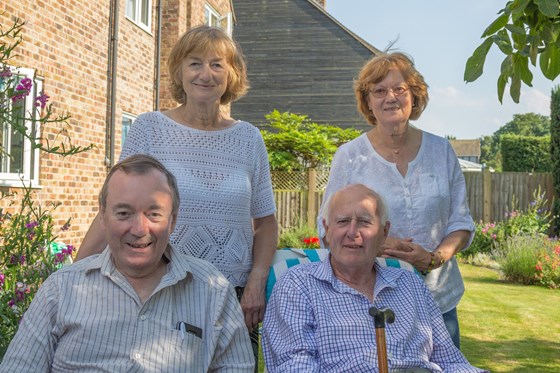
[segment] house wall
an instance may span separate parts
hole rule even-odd
[[[108,118],[109,17],[111,0],[71,0],[65,1],[3,0],[0,6],[0,22],[4,28],[11,25],[16,17],[26,22],[22,35],[24,40],[15,52],[18,56],[10,63],[15,66],[38,69],[36,74],[44,78],[44,90],[50,97],[56,114],[71,114],[67,131],[74,144],[80,146],[95,145],[94,149],[84,153],[64,158],[41,153],[40,166],[40,187],[35,190],[35,198],[42,206],[51,203],[60,203],[54,214],[55,222],[61,227],[68,218],[72,218],[71,228],[66,232],[61,232],[59,240],[78,246],[97,212],[97,196],[108,170],[105,158],[108,145],[106,138]],[[153,110],[155,106],[157,13],[156,8],[158,1],[152,0],[152,30],[147,32],[125,17],[125,1],[121,0],[119,10],[116,98],[115,105],[115,162],[120,154],[122,113],[134,115]],[[160,108],[167,108],[175,106],[168,93],[168,78],[165,58],[178,37],[190,27],[204,22],[204,0],[162,0],[162,28],[160,96]],[[226,13],[230,10],[230,2],[223,0],[209,0],[216,10]],[[43,137],[54,140],[59,129],[58,125],[46,125],[43,129]],[[22,192],[21,188],[0,188],[4,191]],[[8,201],[2,201],[0,206],[6,206]]]

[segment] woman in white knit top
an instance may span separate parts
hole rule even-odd
[[[170,241],[175,249],[183,253],[207,260],[216,266],[237,289],[247,326],[252,330],[263,320],[265,304],[265,287],[269,268],[277,243],[278,230],[266,148],[259,130],[251,124],[233,119],[223,110],[223,106],[243,96],[248,88],[244,58],[237,44],[222,30],[201,25],[186,32],[178,41],[172,50],[168,62],[173,97],[181,105],[168,111],[147,113],[139,116],[127,135],[120,158],[139,153],[150,154],[163,163],[177,177],[181,201],[176,227]],[[78,258],[101,252],[105,247],[96,217],[78,252]]]

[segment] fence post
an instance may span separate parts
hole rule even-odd
[[[482,174],[482,180],[483,210],[483,222],[492,222],[492,198],[491,177],[492,175],[489,168],[484,168]]]
[[[307,227],[311,228],[315,227],[316,211],[316,200],[315,195],[317,190],[316,175],[316,168],[308,168],[307,173],[308,171],[308,183],[307,206]]]

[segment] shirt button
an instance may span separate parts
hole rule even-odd
[[[146,320],[147,316],[146,318],[146,315],[142,314],[140,317],[141,322],[142,321]]]
[[[137,359],[140,359],[141,358],[141,354],[137,353],[133,356]]]

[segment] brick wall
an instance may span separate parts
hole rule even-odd
[[[11,25],[16,16],[26,22],[23,32],[24,41],[16,52],[19,56],[11,62],[15,66],[37,69],[38,75],[44,77],[44,91],[51,96],[51,101],[57,113],[69,113],[72,117],[69,121],[68,133],[75,145],[86,146],[91,143],[97,147],[86,153],[64,158],[42,154],[40,161],[40,187],[35,192],[35,197],[41,204],[60,203],[54,216],[57,224],[62,225],[68,218],[72,217],[72,225],[69,231],[61,233],[60,240],[78,246],[97,212],[97,196],[107,171],[105,163],[108,96],[109,24],[110,0],[69,0],[62,3],[57,1],[3,0],[0,9],[0,23],[5,27]],[[125,16],[125,1],[119,1],[118,57],[115,117],[116,130],[115,143],[115,161],[120,153],[121,141],[121,122],[123,113],[135,115],[154,109],[157,1],[153,1],[153,17],[151,33],[143,30]],[[161,109],[176,106],[169,97],[166,58],[173,43],[190,25],[199,24],[204,20],[204,0],[162,0],[162,49],[160,91]],[[54,139],[58,127],[50,125],[43,128],[43,137]],[[209,1],[219,11],[230,7],[229,0]]]

